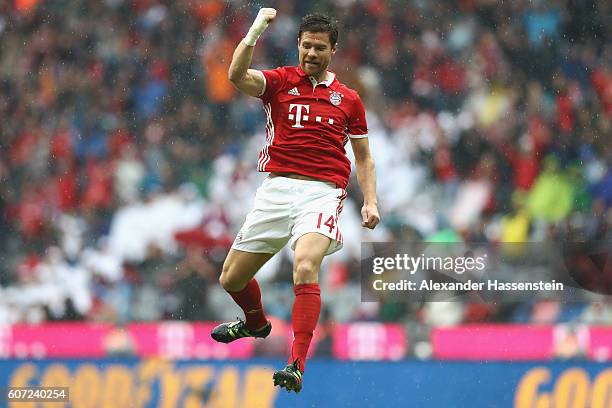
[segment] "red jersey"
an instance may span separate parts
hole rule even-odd
[[[346,188],[351,171],[350,162],[346,155],[345,146],[349,137],[367,137],[367,127],[364,108],[357,92],[340,83],[332,72],[328,72],[328,79],[319,83],[312,79],[299,67],[286,66],[271,70],[262,71],[265,79],[264,93],[259,96],[263,103],[266,116],[266,144],[259,154],[258,170],[262,172],[290,172],[331,182],[342,188]]]

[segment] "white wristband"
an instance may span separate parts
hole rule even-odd
[[[255,46],[257,41],[261,35],[269,25],[269,21],[267,19],[264,15],[264,9],[260,9],[256,18],[249,30],[247,34],[243,40],[246,45],[251,46]]]
[[[243,41],[246,45],[251,46],[255,46],[257,41],[261,34],[258,34],[251,29],[250,29],[246,36],[244,37]]]

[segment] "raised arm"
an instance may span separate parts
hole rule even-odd
[[[357,179],[364,197],[364,203],[361,211],[362,219],[362,226],[372,229],[374,229],[380,220],[380,216],[378,210],[376,194],[376,187],[375,166],[370,151],[367,137],[361,138],[352,138],[350,139],[355,158],[355,163]]]
[[[256,41],[276,15],[276,10],[272,8],[261,8],[254,22],[244,39],[239,43],[234,52],[228,73],[228,77],[235,87],[246,94],[252,96],[259,96],[265,91],[265,79],[263,75],[259,70],[249,69],[251,64],[254,48]]]

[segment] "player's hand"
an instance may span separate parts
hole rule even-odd
[[[265,22],[265,24],[266,28],[268,24],[276,17],[277,11],[276,9],[272,8],[261,8],[259,11],[257,16],[253,24],[253,25],[258,24],[264,24],[261,22]]]
[[[370,229],[374,229],[379,222],[380,221],[380,217],[377,206],[373,204],[364,204],[361,210],[362,220],[362,226]]]
[[[265,30],[268,26],[271,21],[273,21],[277,13],[276,9],[272,8],[261,8],[258,13],[251,27],[244,40],[245,43],[250,46],[254,46],[256,42],[260,36]]]

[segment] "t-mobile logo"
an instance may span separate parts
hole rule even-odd
[[[183,322],[168,322],[170,323],[159,324],[157,331],[157,337],[159,350],[159,354],[166,358],[190,358],[191,356],[195,336],[194,329],[191,325]]]
[[[290,104],[289,108],[289,112],[288,119],[291,120],[295,120],[295,124],[291,126],[294,128],[301,128],[305,127],[301,124],[301,120],[308,121],[308,114],[310,109],[309,105],[294,104]],[[295,109],[295,115],[291,112]],[[306,114],[302,115],[304,109]]]

